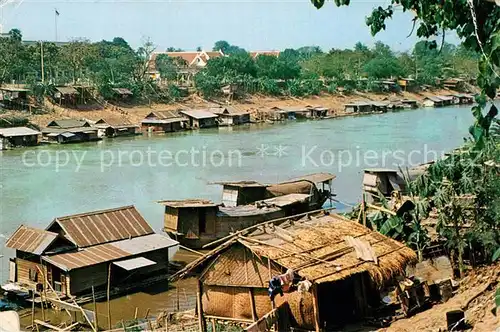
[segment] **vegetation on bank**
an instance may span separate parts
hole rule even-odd
[[[219,40],[212,48],[228,56],[211,58],[207,65],[196,73],[193,79],[194,87],[198,93],[207,98],[222,96],[222,87],[229,85],[236,87],[236,97],[256,93],[272,96],[304,96],[317,95],[323,92],[336,92],[338,87],[343,87],[346,92],[357,90],[379,92],[385,88],[378,81],[389,78],[412,77],[417,85],[439,85],[439,79],[461,77],[467,80],[475,79],[478,73],[477,62],[479,57],[477,53],[469,50],[463,45],[455,46],[446,42],[440,50],[430,48],[432,43],[420,40],[411,52],[396,52],[381,42],[377,42],[372,49],[359,42],[351,49],[333,49],[325,53],[318,47],[311,46],[284,50],[278,56],[262,54],[253,59],[245,49]],[[154,64],[149,63],[152,54],[155,50],[154,44],[147,39],[138,49],[133,49],[124,38],[117,37],[110,41],[91,42],[84,39],[77,39],[67,43],[24,43],[20,30],[14,29],[9,32],[10,37],[0,39],[0,51],[3,55],[0,61],[0,84],[15,82],[29,84],[38,101],[54,92],[54,86],[70,84],[90,85],[96,87],[99,94],[105,101],[113,98],[113,88],[129,88],[138,101],[156,101],[169,102],[180,98],[185,92],[180,88],[181,82],[180,78],[188,64],[180,58],[172,58],[165,54],[157,56]],[[149,72],[152,67],[159,71],[162,77],[160,81],[152,79]],[[167,51],[182,51],[171,47]]]

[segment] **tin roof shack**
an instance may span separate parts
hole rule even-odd
[[[283,110],[289,115],[293,115],[294,118],[299,119],[306,119],[311,118],[311,114],[312,114],[310,109],[304,106],[297,106],[293,107],[288,107]]]
[[[109,137],[125,136],[129,136],[139,134],[138,132],[139,126],[131,123],[125,120],[114,118],[109,117],[107,118],[102,118],[95,122],[94,127],[98,129],[98,136],[100,137],[104,136]]]
[[[457,103],[462,104],[470,104],[474,103],[474,96],[473,96],[469,94],[454,94],[452,95],[456,98],[458,98],[459,102]]]
[[[371,169],[365,169],[363,179],[363,192],[366,193],[368,203],[378,202],[382,199],[379,194],[381,194],[386,198],[390,198],[393,192],[396,191],[403,193],[406,191],[406,183],[403,177],[396,170],[380,168],[375,168]]]
[[[375,101],[371,102],[372,107],[372,111],[375,112],[385,113],[388,111],[389,103],[382,102],[378,102]]]
[[[266,189],[267,185],[261,184],[257,182],[253,181],[241,181],[237,182],[219,182],[215,183],[223,186],[222,204],[226,207],[232,207],[240,205],[245,205],[253,203],[266,197]]]
[[[372,112],[372,104],[368,102],[352,102],[354,103],[349,103],[344,105],[346,114],[347,113],[367,113]]]
[[[37,230],[23,226],[7,241],[7,246],[17,250],[16,258],[12,267],[15,272],[10,274],[19,276],[13,281],[21,283],[30,278],[34,279],[38,277],[37,282],[41,282],[45,276],[55,290],[66,296],[82,295],[89,292],[93,286],[98,289],[106,285],[110,272],[113,287],[129,285],[136,281],[143,281],[145,276],[167,274],[169,255],[168,249],[179,244],[169,238],[155,233],[150,226],[132,205],[118,208],[56,218],[45,230]],[[26,273],[27,269],[32,270],[38,266],[42,268],[44,276],[34,276]]]
[[[308,110],[309,108],[310,113],[309,117],[314,119],[323,118],[327,117],[329,109],[325,107],[321,106],[307,106]]]
[[[76,106],[78,101],[78,96],[79,94],[77,90],[73,87],[63,86],[59,86],[61,87],[55,87],[55,91],[53,95],[54,100],[58,101],[58,104],[62,106]]]
[[[155,111],[148,114],[145,119],[141,121],[141,130],[145,132],[151,132],[156,133],[165,132],[173,132],[182,130],[186,129],[188,120],[183,117],[179,112],[175,111],[163,110],[165,111]]]
[[[31,90],[23,88],[0,87],[0,101],[6,109],[17,110],[25,110],[29,108],[28,93]]]
[[[458,98],[454,98],[453,96],[448,96],[441,95],[435,96],[443,101],[443,106],[447,106],[458,103],[459,102]]]
[[[178,240],[183,244],[190,247],[197,248],[201,247],[205,243],[200,243],[203,241],[207,243],[215,239],[215,235],[218,231],[216,225],[216,217],[218,209],[216,204],[209,200],[197,199],[188,199],[184,200],[166,200],[157,202],[165,206],[164,215],[164,231],[174,238]]]
[[[457,78],[452,78],[442,81],[443,86],[446,88],[453,90],[460,91],[464,89],[465,87],[465,82],[463,79]]]
[[[423,105],[426,107],[440,107],[445,106],[444,101],[440,98],[436,96],[431,96],[424,98],[423,103]]]
[[[12,128],[0,128],[0,150],[4,150],[8,149],[12,147],[27,146],[33,146],[38,144],[40,140],[41,136],[41,132],[25,127],[14,127]]]
[[[239,125],[247,123],[250,123],[250,113],[243,111],[238,110],[233,107],[221,107],[219,108],[210,108],[209,111],[219,116],[219,126],[226,126]]]
[[[415,92],[418,90],[418,86],[415,81],[414,79],[408,78],[402,78],[398,79],[397,83],[404,91]]]
[[[418,106],[418,104],[416,100],[406,99],[404,99],[400,101],[402,104],[404,108],[417,108]]]
[[[98,128],[92,128],[88,122],[83,120],[63,119],[51,121],[47,126],[48,127],[42,129],[42,133],[45,140],[51,143],[75,143],[82,142],[99,140],[98,132]]]
[[[183,110],[179,112],[184,115],[188,119],[189,127],[192,129],[206,128],[215,127],[218,125],[218,115],[212,113],[207,110]]]
[[[112,88],[113,98],[118,101],[127,101],[133,97],[133,92],[126,88]]]
[[[5,243],[6,247],[16,250],[15,257],[10,259],[9,268],[9,281],[18,286],[13,288],[18,295],[27,294],[29,290],[35,289],[37,283],[46,286],[45,277],[47,270],[40,257],[48,252],[55,251],[59,248],[71,248],[74,246],[68,241],[59,237],[56,233],[21,225]]]
[[[342,324],[358,320],[370,313],[370,309],[380,304],[379,289],[390,283],[397,277],[404,274],[405,267],[416,260],[416,255],[412,250],[402,244],[338,215],[327,215],[293,222],[286,221],[278,225],[267,223],[260,224],[245,233],[237,234],[215,249],[188,265],[172,278],[181,278],[193,273],[198,275],[201,301],[200,312],[202,319],[218,318],[249,324],[261,318],[275,307],[287,301],[291,311],[292,325],[300,328],[319,331],[324,327],[328,330],[339,330]],[[286,279],[281,289],[283,296],[278,295],[279,290],[270,287],[271,278],[279,276]],[[272,302],[269,292],[276,294]]]
[[[443,97],[450,98],[451,98],[451,104],[454,105],[460,104],[460,98],[454,94],[448,94],[450,95],[446,95]],[[441,98],[442,98],[442,96],[438,96]]]

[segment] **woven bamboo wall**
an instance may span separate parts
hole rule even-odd
[[[249,288],[241,287],[209,286],[205,285],[203,288],[203,294],[202,298],[204,314],[222,317],[245,319],[252,319],[251,304],[249,294]],[[286,294],[282,297],[278,295],[275,299],[275,305],[278,306],[287,300],[291,308],[292,317],[298,326],[304,328],[312,328],[314,325],[314,315],[312,297],[311,293],[300,294],[296,292]],[[272,310],[272,305],[266,289],[261,288],[259,289],[253,289],[257,316],[261,317]]]

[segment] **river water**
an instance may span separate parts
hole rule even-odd
[[[161,232],[163,208],[154,201],[162,199],[204,198],[221,201],[221,187],[209,183],[224,180],[253,180],[268,183],[285,180],[298,175],[324,171],[335,173],[334,188],[339,200],[352,204],[360,199],[363,168],[408,166],[432,160],[438,155],[459,146],[468,134],[468,126],[473,122],[469,105],[443,108],[426,108],[385,114],[311,121],[300,121],[277,124],[250,125],[231,128],[210,129],[147,137],[118,138],[83,144],[42,146],[0,152],[0,233],[1,281],[8,279],[8,257],[14,255],[12,251],[4,248],[5,239],[21,224],[44,228],[55,217],[126,205],[134,204],[156,231]],[[162,294],[144,294],[138,300],[161,308]],[[134,297],[129,297],[129,308],[135,308]]]

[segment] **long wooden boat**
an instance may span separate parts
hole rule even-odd
[[[165,207],[164,216],[164,231],[181,244],[190,248],[200,248],[235,231],[269,220],[289,216],[320,209],[332,195],[332,182],[336,175],[328,173],[316,173],[275,184],[267,185],[253,181],[223,182],[216,183],[223,186],[222,202],[218,204],[208,200],[198,199],[176,200],[157,201]]]

